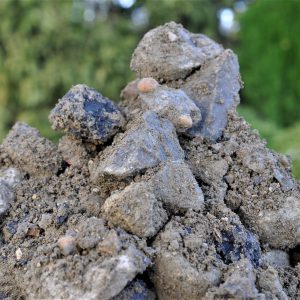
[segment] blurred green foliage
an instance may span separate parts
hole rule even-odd
[[[245,81],[245,87],[243,93],[243,101],[247,104],[263,114],[263,116],[281,126],[285,126],[290,125],[299,120],[300,110],[299,100],[300,96],[300,41],[299,36],[300,20],[299,16],[300,12],[300,1],[296,0],[265,0],[263,1],[256,1],[250,5],[248,9],[245,13],[240,15],[240,21],[241,29],[239,33],[239,47],[237,47],[243,80]]]

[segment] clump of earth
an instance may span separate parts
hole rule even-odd
[[[133,53],[131,68],[138,78],[126,86],[121,93],[122,101],[117,105],[94,89],[82,84],[73,86],[58,102],[48,117],[54,129],[66,132],[57,145],[41,136],[39,131],[20,121],[14,125],[0,147],[0,299],[93,299],[136,300],[159,299],[163,300],[224,299],[300,299],[300,184],[291,176],[291,163],[289,158],[268,149],[265,142],[236,111],[242,86],[236,54],[203,35],[190,33],[179,24],[171,22],[150,31],[144,36]]]

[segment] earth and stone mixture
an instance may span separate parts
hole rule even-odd
[[[143,300],[250,299],[271,300],[300,299],[300,184],[291,176],[291,164],[289,158],[266,149],[266,144],[236,112],[242,83],[236,55],[205,36],[188,32],[180,25],[171,22],[152,30],[145,35],[133,53],[131,67],[138,78],[127,85],[121,94],[122,100],[118,106],[95,90],[83,84],[73,86],[52,111],[49,118],[53,128],[66,133],[57,146],[40,135],[36,129],[20,122],[13,127],[0,147],[0,299],[86,299]]]

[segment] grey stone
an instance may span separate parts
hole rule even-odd
[[[242,259],[235,264],[230,267],[227,273],[224,277],[225,282],[218,287],[209,291],[206,295],[205,299],[209,300],[216,299],[258,299],[265,300],[264,295],[260,294],[257,289],[255,284],[256,278],[255,273],[253,267],[250,262],[246,259]]]
[[[173,210],[184,209],[189,209],[202,210],[204,202],[204,197],[202,191],[188,166],[182,161],[170,161],[165,164],[162,167],[153,177],[151,180],[151,185],[153,186],[153,190],[157,198],[163,201],[165,205]]]
[[[262,269],[258,276],[257,284],[261,291],[266,295],[266,299],[271,300],[271,299],[280,300],[287,300],[289,299],[285,292],[284,291],[283,286],[281,285],[279,277],[277,272],[273,267],[269,266],[266,270]]]
[[[167,221],[167,214],[159,201],[158,202],[148,185],[142,182],[140,183],[133,183],[120,192],[116,192],[105,201],[103,208],[104,217],[109,221],[109,223],[115,226],[119,226],[129,232],[141,237],[152,237],[158,232]]]
[[[97,144],[105,142],[116,134],[125,122],[123,115],[114,103],[109,99],[104,97],[94,89],[80,83],[79,85],[73,86],[66,95],[62,98],[51,112],[49,119],[52,124],[52,128],[56,130],[62,130],[78,139],[80,139]]]
[[[11,202],[14,201],[15,197],[15,194],[7,184],[5,181],[1,180],[0,181],[0,217],[4,214],[6,213],[9,208]]]
[[[203,136],[214,142],[220,137],[224,128],[227,124],[227,117],[229,110],[234,110],[239,103],[239,97],[238,93],[241,87],[241,83],[239,71],[239,67],[236,55],[230,50],[225,50],[217,57],[206,63],[200,70],[189,76],[183,84],[179,85],[200,109],[202,116],[202,122],[197,126],[190,129],[188,133],[192,136]]]
[[[198,68],[208,60],[220,54],[223,49],[222,46],[216,43],[204,35],[198,34],[192,34],[182,27],[182,25],[171,22],[161,26],[160,26],[146,33],[145,35],[138,45],[133,54],[130,68],[135,71],[138,77],[152,77],[158,80],[163,80],[167,81],[174,80],[185,77],[195,69]]]
[[[94,282],[90,291],[85,293],[81,299],[99,299],[108,300],[120,293],[127,284],[134,279],[137,274],[143,272],[150,263],[150,260],[140,251],[133,247],[130,247],[118,256],[106,260],[100,265],[96,265],[89,267],[82,280],[89,282]]]
[[[116,177],[120,179],[135,175],[140,172],[148,168],[153,167],[164,161],[171,160],[181,160],[185,156],[179,144],[174,127],[170,121],[160,118],[153,112],[147,111],[140,117],[135,120],[124,134],[119,136],[115,140],[112,146],[106,148],[89,167],[92,181],[96,184],[100,177],[106,175]]]
[[[288,253],[284,251],[280,250],[271,250],[263,254],[262,259],[262,263],[265,264],[269,265],[275,268],[283,268],[288,267],[290,266],[289,257]]]
[[[139,94],[139,98],[142,102],[142,106],[144,109],[148,109],[155,112],[160,116],[165,118],[171,121],[175,127],[178,132],[184,132],[193,126],[199,123],[201,119],[201,113],[199,109],[195,104],[182,90],[178,89],[174,89],[163,86],[160,86],[153,91],[154,92],[142,93]]]
[[[61,166],[62,159],[57,150],[57,147],[52,142],[41,136],[38,130],[22,122],[18,122],[12,128],[3,142],[2,147],[16,165],[29,174],[38,177],[51,176],[57,173]]]
[[[11,167],[0,172],[0,180],[3,180],[9,187],[13,188],[21,182],[23,178],[22,175],[18,169]]]
[[[256,222],[254,225],[259,236],[262,242],[268,243],[272,247],[279,249],[292,248],[300,243],[300,218],[299,195],[295,193],[288,197],[284,197],[283,195],[280,195],[281,207],[276,210],[270,210],[272,209],[262,211],[257,215]],[[276,201],[275,195],[274,200]],[[248,217],[246,215],[246,220]]]

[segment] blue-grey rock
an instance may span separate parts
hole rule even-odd
[[[134,279],[131,283],[127,285],[121,293],[112,299],[113,300],[154,300],[156,299],[155,295],[147,286],[145,282],[139,279]]]
[[[171,160],[182,160],[184,157],[184,153],[180,146],[174,127],[170,121],[158,117],[156,113],[148,111],[141,116],[134,120],[126,132],[115,139],[113,144],[104,150],[89,167],[92,181],[96,184],[102,176],[112,176],[121,179],[135,175],[142,171],[155,166],[164,161]]]
[[[202,120],[198,125],[191,128],[188,132],[191,136],[202,136],[214,142],[221,136],[223,130],[227,124],[227,115],[230,110],[234,110],[239,103],[240,102],[238,93],[241,87],[241,81],[239,71],[239,65],[236,55],[230,50],[225,50],[217,57],[211,60],[201,67],[201,69],[188,77],[182,85],[179,85],[200,109],[202,116]]]
[[[59,101],[49,116],[49,119],[52,124],[52,128],[56,130],[62,130],[78,139],[81,139],[96,144],[100,144],[105,142],[114,136],[118,132],[125,122],[123,115],[116,105],[110,100],[102,95],[94,89],[80,83],[79,85],[73,86],[65,96],[61,99]]]

